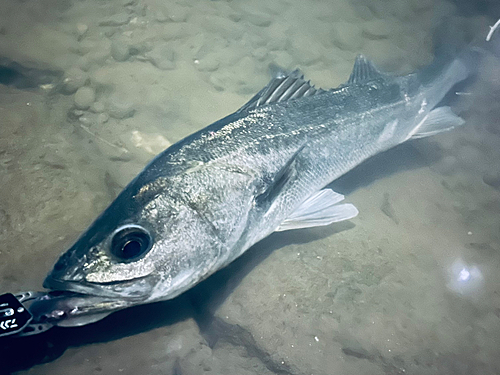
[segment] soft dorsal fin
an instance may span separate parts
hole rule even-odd
[[[356,58],[353,69],[347,84],[359,84],[381,78],[385,78],[385,74],[381,73],[370,60],[368,60],[365,56],[360,54]]]
[[[286,101],[292,99],[315,95],[326,91],[322,89],[314,87],[310,82],[305,80],[299,69],[287,74],[284,70],[277,68],[274,74],[274,78],[258,93],[237,111],[239,112],[254,109],[261,106],[273,103]]]

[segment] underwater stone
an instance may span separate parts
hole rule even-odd
[[[256,26],[265,27],[269,26],[271,23],[271,17],[266,14],[260,13],[248,13],[244,16],[249,22]]]
[[[133,116],[135,112],[134,104],[125,99],[118,96],[112,96],[109,101],[108,106],[108,111],[110,116],[117,119],[123,119],[128,118]]]
[[[486,173],[483,177],[483,182],[488,185],[496,189],[500,189],[500,172],[496,172],[498,173]]]
[[[129,46],[119,41],[113,41],[111,45],[111,55],[116,61],[121,62],[125,61],[130,57],[130,53]]]
[[[78,23],[76,26],[76,31],[77,39],[80,40],[85,36],[88,30],[88,26],[86,24]]]
[[[106,113],[101,113],[97,116],[97,120],[96,118],[98,124],[102,124],[107,122],[108,121],[110,116]]]
[[[168,6],[168,10],[167,12],[168,16],[168,20],[172,21],[173,22],[182,22],[186,21],[187,17],[187,9],[174,3],[173,3]]]
[[[298,36],[291,40],[291,47],[290,49],[294,58],[302,65],[310,65],[315,62],[321,59],[323,55],[321,46],[316,41],[311,39],[304,36]]]
[[[220,64],[215,54],[208,54],[208,55],[200,59],[193,60],[196,67],[199,71],[203,71],[212,72],[218,69]]]
[[[80,87],[84,86],[88,79],[88,75],[79,68],[70,68],[65,74],[63,81],[62,88],[62,92],[66,94],[72,94],[76,92]]]
[[[220,70],[212,74],[210,74],[209,79],[210,82],[217,91],[223,91],[229,87],[233,85],[232,78],[228,72],[223,70]]]
[[[79,117],[83,115],[84,113],[84,111],[77,109],[75,109],[70,113],[76,117]]]
[[[128,23],[130,18],[127,14],[123,13],[119,13],[114,15],[99,22],[99,26],[118,26],[123,25]]]
[[[153,65],[160,69],[165,70],[170,70],[175,68],[175,57],[174,50],[167,44],[161,44],[156,46],[153,50],[146,54],[146,56]]]
[[[95,102],[91,105],[90,110],[95,113],[99,113],[104,112],[105,108],[104,104],[102,102],[96,101],[98,102]]]
[[[286,52],[284,51],[277,51],[272,53],[273,58],[272,59],[272,60],[276,65],[285,69],[289,69],[293,66],[294,62],[293,58]]]
[[[170,19],[164,14],[164,12],[160,10],[161,11],[156,12],[155,15],[155,20],[161,23],[166,22]]]
[[[265,59],[267,57],[268,51],[265,47],[260,47],[253,50],[252,51],[252,56],[256,58],[257,60],[261,61]]]
[[[75,106],[79,109],[88,109],[90,106],[95,100],[95,94],[93,89],[89,87],[82,87],[77,90],[75,94],[74,99]]]
[[[378,39],[387,38],[391,34],[392,30],[391,26],[384,20],[377,19],[379,20],[368,21],[363,24],[363,32],[368,38],[373,39]]]
[[[232,21],[228,18],[215,15],[211,15],[206,17],[205,17],[201,23],[201,25],[205,31],[216,34],[220,35],[224,35],[226,40],[237,40],[241,39],[245,32],[244,28],[238,23]]]
[[[93,125],[94,123],[94,122],[91,117],[87,116],[81,116],[80,118],[79,116],[79,121],[82,125],[89,126]]]
[[[334,24],[333,31],[334,39],[333,43],[340,48],[344,50],[353,51],[359,51],[362,45],[362,40],[361,33],[360,29],[356,25],[345,22],[338,22]]]

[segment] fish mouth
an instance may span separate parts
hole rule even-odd
[[[76,281],[67,280],[56,278],[49,274],[44,281],[43,286],[45,288],[54,291],[60,291],[73,292],[82,295],[107,298],[115,298],[119,299],[139,301],[147,299],[147,298],[152,287],[146,282],[145,277],[131,280],[106,283],[95,283],[82,280]]]

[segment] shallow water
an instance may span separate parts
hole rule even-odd
[[[39,374],[413,374],[500,374],[500,163],[500,73],[500,63],[492,57],[483,68],[470,100],[472,105],[462,113],[468,124],[452,132],[405,144],[373,158],[332,184],[361,210],[356,219],[326,227],[272,234],[228,267],[175,300],[121,311],[98,323],[80,328],[57,328],[36,337],[1,343],[0,371]],[[38,289],[60,252],[64,251],[148,161],[167,146],[237,109],[268,82],[268,67],[272,62],[289,70],[298,67],[318,86],[330,88],[347,80],[356,54],[363,53],[389,72],[405,73],[431,62],[433,42],[459,45],[484,36],[500,14],[497,1],[394,0],[278,1],[192,1],[124,0],[93,2],[89,0],[2,1],[0,11],[0,292]]]

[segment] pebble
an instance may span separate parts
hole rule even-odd
[[[130,19],[129,15],[125,13],[118,13],[99,22],[99,26],[118,26],[123,25],[128,23]]]
[[[273,36],[268,42],[266,48],[271,51],[278,50],[285,50],[287,47],[288,41],[288,37],[286,33],[286,31],[278,29],[279,30],[274,30],[273,35]]]
[[[173,22],[182,22],[186,21],[188,12],[187,12],[186,8],[185,8],[174,3],[171,3],[168,7],[167,13],[168,15],[168,20],[169,20]]]
[[[195,67],[200,71],[213,72],[219,68],[220,63],[216,55],[214,54],[209,54],[203,57],[204,58],[194,60]]]
[[[102,102],[96,101],[91,106],[90,110],[95,113],[100,113],[104,112],[105,108],[105,106]]]
[[[88,26],[86,24],[78,23],[76,26],[76,31],[77,39],[80,40],[85,36],[88,30]]]
[[[284,69],[290,69],[292,68],[294,64],[294,60],[293,59],[287,52],[283,51],[278,51],[271,53],[273,63]]]
[[[234,22],[238,22],[240,21],[242,17],[240,13],[232,13],[228,15],[228,18]]]
[[[94,124],[94,122],[91,117],[86,116],[82,116],[78,118],[80,119],[79,120],[82,125],[90,126]]]
[[[362,19],[366,20],[370,20],[374,18],[374,16],[372,12],[369,7],[363,4],[359,3],[360,4],[353,4],[353,8],[355,9],[357,15]],[[386,22],[388,21],[383,21]]]
[[[248,13],[244,16],[249,22],[256,26],[262,27],[266,27],[270,26],[271,22],[271,18],[269,15],[262,13]]]
[[[167,22],[169,19],[165,14],[164,12],[160,10],[155,13],[155,20],[160,23]]]
[[[344,22],[336,22],[333,27],[333,32],[334,38],[333,43],[338,47],[344,50],[352,51],[356,52],[360,50],[362,46],[362,42],[361,31],[356,25],[350,23]]]
[[[500,189],[500,172],[495,173],[491,173],[487,172],[489,173],[484,174],[483,178],[483,182],[488,185],[496,189]]]
[[[97,70],[92,73],[90,78],[92,85],[100,91],[106,90],[107,91],[111,91],[115,85],[112,75],[110,70],[113,69],[109,66],[105,66]]]
[[[120,97],[120,96],[115,95],[110,97],[108,105],[108,111],[110,116],[117,119],[123,119],[132,117],[135,113],[134,103],[132,103],[126,99]]]
[[[378,19],[371,21],[365,22],[363,25],[363,34],[367,36],[368,38],[373,39],[381,39],[386,38],[392,33],[392,29],[389,23],[385,20]]]
[[[312,64],[322,58],[323,56],[321,45],[314,40],[311,39],[304,36],[298,36],[291,40],[291,51],[294,57],[302,66],[306,65],[307,66]]]
[[[267,57],[268,51],[265,47],[260,47],[253,50],[252,51],[252,56],[256,58],[257,60],[262,61]]]
[[[97,122],[98,124],[102,124],[106,123],[109,119],[110,116],[106,113],[100,113],[97,117]]]
[[[74,97],[74,101],[75,105],[78,109],[88,109],[90,106],[95,100],[95,93],[93,89],[89,87],[80,87],[76,92]]]
[[[83,115],[84,113],[84,111],[76,109],[75,108],[72,112],[72,113],[75,117],[79,117]]]
[[[129,46],[122,42],[118,41],[113,41],[111,45],[111,55],[116,61],[121,62],[126,61],[130,56],[130,51]]]
[[[202,28],[210,33],[212,33],[220,35],[224,35],[227,40],[240,40],[246,31],[240,24],[232,21],[228,18],[214,15],[209,15],[211,16],[204,17],[201,23]]]
[[[160,44],[154,47],[153,50],[147,53],[146,56],[151,63],[158,68],[164,70],[170,70],[175,68],[175,56],[174,51],[172,47],[166,43]]]
[[[215,74],[211,74],[209,78],[209,80],[210,82],[217,91],[223,91],[228,86],[226,77],[219,75]]]
[[[63,81],[62,88],[63,93],[68,94],[72,94],[76,92],[79,88],[85,85],[88,79],[88,75],[79,68],[70,68],[65,74]]]

